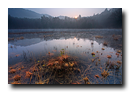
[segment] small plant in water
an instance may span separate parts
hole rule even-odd
[[[111,55],[107,55],[107,58],[111,58]]]
[[[89,79],[86,77],[84,78],[83,79],[86,85],[86,81],[87,83]]]
[[[104,42],[103,45],[106,46],[107,46],[107,42]]]
[[[103,47],[102,50],[105,50]]]
[[[116,51],[119,53],[121,53],[121,50]]]
[[[99,75],[95,75],[96,78],[99,78]]]
[[[100,74],[104,77],[107,77],[109,75],[108,71],[105,71],[105,70]]]
[[[63,48],[60,52],[61,57],[63,55],[64,55],[65,52]]]
[[[90,54],[95,55],[95,53],[93,52]]]

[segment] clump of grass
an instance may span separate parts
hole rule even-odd
[[[67,63],[65,63],[64,66],[66,68],[68,68],[69,64]]]
[[[107,58],[111,58],[111,55],[107,55]]]
[[[24,66],[22,65],[21,69],[24,69]]]
[[[103,38],[103,36],[97,35],[99,36],[95,36],[95,38]]]
[[[10,69],[13,69],[11,66]]]
[[[21,40],[25,38],[23,37],[18,38],[21,39]]]
[[[116,69],[118,70],[119,69],[121,65],[116,65]]]
[[[14,56],[16,56],[17,57],[21,55],[19,54],[18,54]]]
[[[19,81],[15,81],[10,84],[22,84],[18,82]]]
[[[28,71],[26,71],[26,72],[25,78],[29,78],[34,74]]]
[[[47,56],[48,55],[50,55],[50,56],[54,55],[54,53],[48,52]]]
[[[103,44],[104,46],[108,46],[106,45],[109,43],[105,42]]]
[[[13,38],[8,38],[8,41],[13,40],[15,39]]]
[[[122,62],[121,61],[117,61],[118,64],[122,64]]]
[[[17,72],[16,71],[16,69],[12,69],[8,72],[13,73]]]
[[[99,75],[95,75],[96,78],[99,78]]]
[[[92,45],[95,43],[91,42],[91,46]]]
[[[119,53],[116,53],[117,57],[119,57]]]
[[[12,44],[10,47],[11,48],[13,48]]]
[[[107,77],[109,75],[108,71],[105,71],[105,70],[100,74],[104,77]]]
[[[109,66],[110,63],[109,60],[106,62],[106,67]]]
[[[116,65],[116,63],[115,62],[111,62],[110,66],[109,64],[109,69],[114,69]]]
[[[103,47],[102,50],[105,50]]]
[[[73,84],[82,84],[80,83],[76,81],[77,82],[70,83]]]
[[[89,77],[87,77],[83,78],[83,79],[86,85],[86,81],[87,83],[89,79],[87,78]]]
[[[85,83],[88,84],[92,84],[89,82]]]
[[[65,54],[65,52],[63,48],[60,52],[60,54],[61,56]]]
[[[15,75],[14,78],[15,82],[16,81],[20,80],[21,76],[17,75]]]
[[[20,71],[21,69],[22,68],[17,69]]]
[[[114,34],[111,36],[114,37],[116,35]]]
[[[97,67],[98,63],[98,62],[96,62],[95,64]]]
[[[119,53],[121,53],[121,50],[116,51]]]
[[[95,59],[91,59],[91,60],[93,63]]]
[[[97,60],[100,61],[100,59]]]
[[[93,52],[90,54],[95,55],[95,53]]]
[[[114,37],[114,40],[118,41],[119,38],[118,37]]]

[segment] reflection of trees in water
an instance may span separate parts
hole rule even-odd
[[[12,40],[8,42],[12,43],[16,43],[16,46],[19,41],[20,43],[18,43],[22,46],[24,46],[38,43],[45,40],[46,41],[52,40],[55,39],[60,39],[62,38],[67,39],[72,38],[73,40],[73,37],[76,37],[79,42],[81,38],[82,39],[89,39],[95,41],[96,41],[100,44],[106,42],[109,44],[107,45],[116,49],[119,48],[117,49],[121,48],[122,40],[122,30],[117,30],[113,29],[109,30],[101,29],[103,30],[97,30],[97,31],[93,29],[93,30],[84,31],[80,30],[81,31],[63,31],[62,33],[58,31],[52,32],[41,33],[29,34],[9,34],[9,38],[12,38],[13,36],[14,39],[18,37],[18,36],[22,36],[25,38],[22,40]],[[115,34],[115,37],[118,37],[118,41],[114,40],[113,41],[114,37],[111,35]],[[102,38],[95,38],[95,36],[99,36],[97,35],[104,37]],[[30,39],[34,38],[33,39],[33,40]],[[20,44],[21,42],[23,44]],[[24,40],[27,39],[29,40]],[[41,40],[38,40],[39,39]],[[33,42],[35,43],[32,43]]]

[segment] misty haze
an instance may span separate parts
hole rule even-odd
[[[120,8],[61,8],[8,8],[8,84],[122,84],[122,25],[122,9]]]

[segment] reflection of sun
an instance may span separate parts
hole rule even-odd
[[[76,37],[73,38],[76,39]]]
[[[77,19],[77,16],[75,16],[75,19]]]

